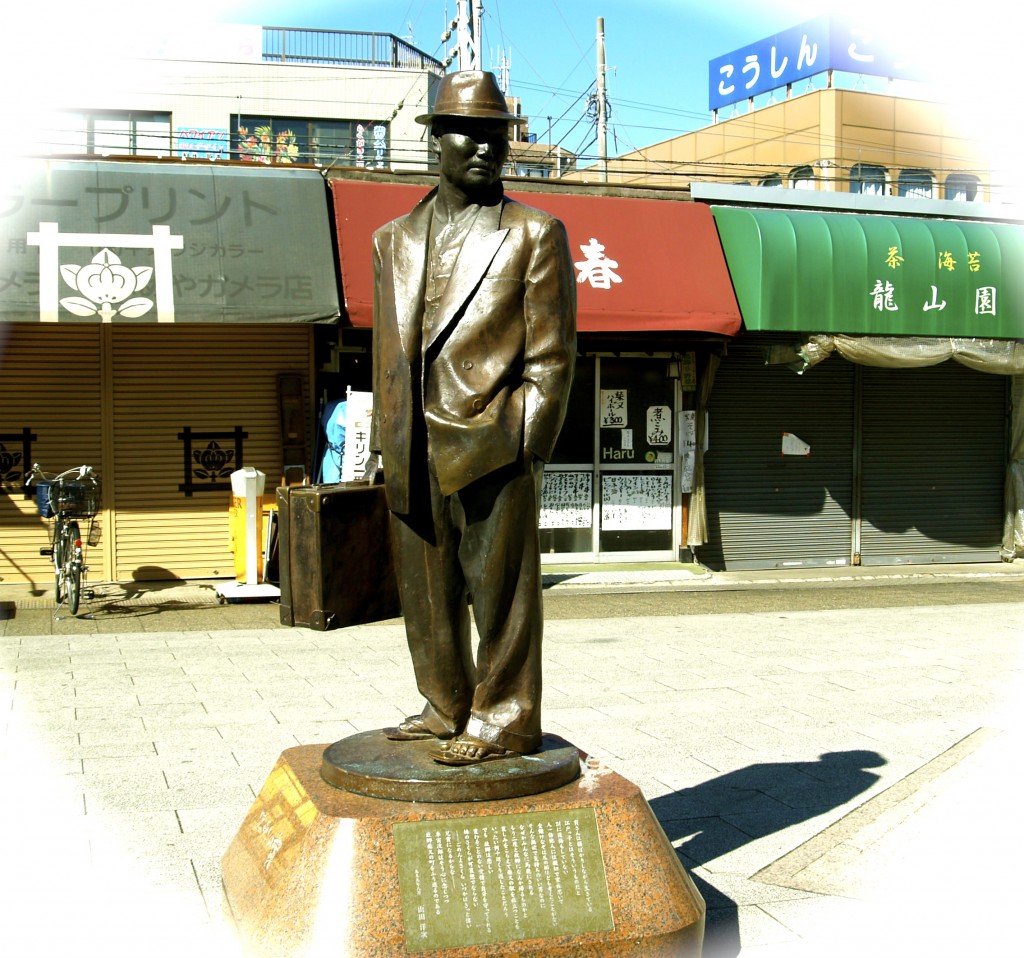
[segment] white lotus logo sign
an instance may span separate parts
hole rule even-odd
[[[120,258],[108,248],[103,248],[87,266],[63,265],[59,269],[64,281],[83,295],[67,297],[60,300],[61,305],[76,316],[87,317],[98,314],[106,322],[119,315],[127,319],[139,318],[154,306],[152,299],[140,296],[129,298],[148,284],[153,274],[153,268],[148,266],[130,267],[122,265]]]

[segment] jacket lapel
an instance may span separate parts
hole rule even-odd
[[[428,347],[441,335],[460,312],[481,281],[508,233],[508,229],[500,229],[500,219],[505,200],[491,206],[482,207],[471,226],[461,249],[450,280],[442,297],[436,322],[424,347]]]
[[[429,233],[435,189],[424,198],[405,218],[399,221],[393,234],[392,263],[395,314],[403,349],[411,362],[419,356]]]

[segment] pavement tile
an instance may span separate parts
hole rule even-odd
[[[546,632],[545,724],[640,785],[708,902],[708,958],[790,958],[842,954],[864,920],[893,919],[896,909],[756,880],[755,873],[797,855],[983,724],[1008,714],[1008,699],[1020,700],[1024,604],[950,607],[872,608],[764,615],[733,614],[548,620]],[[183,943],[184,953],[235,957],[226,938],[213,953],[195,944],[221,932],[219,859],[282,750],[295,744],[324,743],[397,720],[420,707],[400,620],[325,633],[277,627],[277,609],[263,609],[264,624],[238,625],[253,610],[201,609],[203,630],[175,632],[166,623],[200,621],[184,612],[117,619],[125,628],[96,630],[96,621],[55,623],[43,612],[47,632],[21,638],[4,629],[0,647],[0,762],[36,785],[33,793],[5,797],[32,800],[31,814],[19,805],[4,816],[10,822],[53,812],[43,853],[70,866],[55,879],[49,866],[50,895],[66,890],[80,943],[102,928],[113,957],[122,943],[158,933]],[[969,796],[938,785],[906,818],[881,816],[836,850],[823,877],[861,890],[860,864],[893,876],[884,893],[898,903],[909,880],[899,863],[918,858],[930,867],[931,914],[916,895],[905,913],[940,924],[951,881],[984,887],[997,912],[975,905],[985,933],[1013,913],[1012,882],[985,883],[1008,839],[998,823],[1013,820],[1016,790],[1005,786],[1014,764],[992,759],[986,788]],[[119,903],[118,921],[100,920],[112,900]],[[31,861],[19,872],[28,888],[36,875]],[[4,938],[17,944],[22,928],[8,926]],[[885,764],[856,765],[870,751]],[[862,937],[860,954],[874,951]]]
[[[151,738],[144,725],[143,718],[139,715],[130,717],[123,721],[119,719],[107,726],[92,727],[79,729],[78,734],[80,744],[85,748],[109,743],[111,738],[118,738],[124,742],[146,740]]]

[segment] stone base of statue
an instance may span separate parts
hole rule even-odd
[[[703,937],[705,905],[637,786],[591,761],[580,770],[579,752],[559,738],[546,737],[538,755],[458,768],[423,763],[424,742],[392,743],[377,730],[328,746],[305,746],[284,750],[222,861],[226,902],[250,953],[271,958],[326,954],[353,958],[442,954],[447,958],[487,956],[700,956]],[[553,782],[541,790],[507,784],[519,778]],[[454,798],[478,778],[484,797]],[[419,798],[392,797],[411,788]],[[382,772],[384,784],[373,782],[375,769]]]

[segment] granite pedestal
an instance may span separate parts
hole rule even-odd
[[[321,775],[326,746],[294,747],[283,752],[222,861],[226,900],[246,947],[255,955],[277,958],[320,955],[385,958],[414,954],[452,958],[496,958],[500,956],[700,956],[706,907],[637,786],[591,762],[574,781],[538,794],[484,801],[433,802],[403,801],[355,793],[330,785]]]

